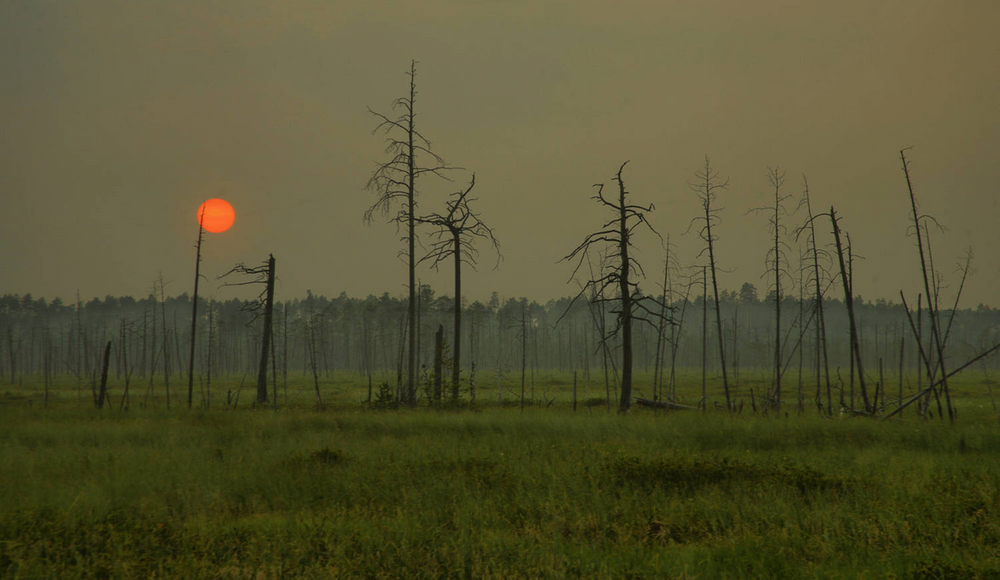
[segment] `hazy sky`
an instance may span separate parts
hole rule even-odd
[[[935,261],[954,291],[956,265],[969,245],[976,257],[963,304],[1000,306],[1000,3],[993,1],[754,1],[628,2],[509,0],[364,2],[227,0],[178,2],[2,0],[0,4],[0,243],[0,292],[49,297],[145,295],[161,270],[170,295],[192,290],[197,206],[207,197],[223,197],[235,205],[237,220],[230,232],[206,235],[201,292],[222,299],[241,295],[214,280],[237,262],[262,262],[271,251],[278,261],[278,298],[304,297],[306,290],[328,295],[405,294],[406,275],[398,233],[388,224],[363,225],[362,214],[375,198],[363,188],[385,145],[366,106],[389,114],[392,100],[405,94],[410,59],[418,60],[418,127],[447,161],[477,173],[478,207],[501,241],[505,259],[496,271],[485,251],[478,273],[469,271],[464,284],[469,299],[524,295],[541,301],[573,293],[569,264],[556,262],[607,217],[590,198],[594,182],[608,182],[626,159],[626,182],[635,202],[656,204],[651,223],[676,245],[682,265],[700,264],[696,233],[683,234],[700,207],[688,184],[707,156],[731,185],[723,195],[717,252],[723,288],[737,289],[748,280],[765,292],[766,218],[746,211],[768,203],[767,167],[787,171],[786,192],[798,197],[806,173],[816,208],[836,206],[862,260],[856,266],[855,294],[893,299],[922,290],[913,237],[907,237],[908,201],[898,151],[906,145],[921,206],[949,229],[934,236]],[[419,204],[429,212],[469,178],[455,171],[456,183],[423,180]],[[663,254],[656,236],[639,234],[639,257],[657,282]],[[440,293],[450,293],[450,266],[437,273],[421,268],[418,275]],[[820,241],[833,243],[824,221]]]

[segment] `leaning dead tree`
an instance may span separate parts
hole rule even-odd
[[[475,174],[473,174],[469,186],[463,191],[455,192],[447,203],[445,213],[434,213],[419,217],[416,222],[435,226],[435,240],[427,254],[421,261],[430,261],[433,268],[437,270],[440,263],[452,257],[454,265],[454,287],[455,291],[454,308],[454,334],[452,374],[452,398],[457,400],[459,393],[461,350],[461,267],[464,262],[475,270],[479,254],[474,242],[478,238],[490,241],[497,257],[496,267],[502,259],[499,243],[490,227],[483,222],[480,216],[469,208],[469,204],[477,199],[468,197],[475,185]]]
[[[919,213],[916,198],[914,193],[907,160],[905,156],[906,149],[901,149],[900,154],[904,174],[906,179],[920,261],[925,294],[928,298],[928,311],[931,324],[931,338],[934,348],[931,354],[937,356],[936,363],[933,367],[929,364],[929,360],[925,360],[928,370],[928,378],[932,385],[939,369],[942,377],[941,385],[945,398],[949,420],[954,423],[954,416],[947,379],[948,375],[945,369],[945,340],[940,324],[938,305],[938,291],[932,259],[929,258],[930,250],[930,236],[927,222],[934,219],[930,217]],[[925,235],[928,247],[925,251],[924,243]]]
[[[242,263],[238,264],[220,278],[236,273],[251,276],[250,280],[239,282],[226,283],[225,286],[236,286],[256,284],[261,284],[265,286],[256,299],[247,302],[241,310],[251,313],[252,317],[247,326],[251,326],[262,316],[264,324],[261,343],[261,353],[258,367],[257,390],[257,403],[268,402],[267,383],[268,356],[274,356],[271,347],[275,273],[275,258],[269,254],[269,259],[259,266],[249,267]],[[277,405],[277,396],[275,392],[275,405]]]
[[[606,266],[582,286],[581,291],[573,298],[573,303],[589,289],[595,289],[602,293],[607,289],[617,293],[616,297],[599,299],[618,303],[612,313],[617,314],[616,326],[600,338],[605,343],[617,334],[621,336],[622,362],[620,379],[621,395],[619,402],[619,412],[627,412],[631,406],[633,344],[632,339],[633,322],[637,320],[653,324],[650,318],[662,317],[666,304],[659,303],[657,310],[651,310],[642,303],[647,301],[658,302],[651,297],[642,295],[635,280],[645,276],[641,264],[629,255],[633,247],[632,236],[637,228],[643,225],[659,237],[646,218],[646,214],[654,209],[652,203],[647,207],[627,203],[628,192],[621,175],[627,160],[619,169],[615,177],[619,192],[616,200],[609,200],[603,194],[604,184],[594,184],[598,191],[592,198],[613,212],[614,217],[605,223],[600,230],[587,235],[577,247],[560,261],[578,260],[570,279],[575,277],[591,249],[606,250]]]
[[[719,191],[728,188],[729,181],[719,182],[719,171],[711,169],[710,160],[706,154],[704,170],[695,173],[696,181],[689,183],[689,188],[696,193],[702,205],[704,215],[693,218],[691,224],[702,223],[699,233],[706,246],[698,256],[708,253],[713,288],[719,351],[724,390],[726,398],[726,408],[730,410],[734,408],[731,398],[727,372],[719,295],[717,279],[717,264],[715,253],[714,243],[719,238],[712,233],[712,226],[717,223],[719,219],[718,214],[720,210],[715,204]]]
[[[408,262],[408,289],[409,293],[408,312],[407,382],[404,397],[412,405],[416,400],[416,334],[417,330],[416,309],[415,240],[417,179],[426,173],[444,177],[442,172],[450,168],[445,161],[431,150],[431,144],[415,127],[415,106],[417,93],[415,82],[415,61],[411,61],[409,95],[394,100],[391,109],[399,112],[395,119],[368,109],[379,121],[373,132],[386,135],[386,153],[390,159],[378,163],[366,186],[371,191],[378,197],[375,202],[364,214],[364,222],[371,223],[376,212],[380,213],[399,228],[405,228],[406,249],[400,253],[406,255]],[[431,161],[430,165],[420,165],[418,159],[427,156]]]
[[[875,410],[868,396],[866,378],[863,367],[860,344],[854,310],[853,280],[848,267],[848,262],[845,262],[845,253],[841,238],[841,232],[834,208],[832,205],[829,214],[831,221],[845,297],[845,303],[849,318],[851,359],[856,368],[863,401],[866,413],[871,413]],[[847,252],[851,252],[849,246]]]

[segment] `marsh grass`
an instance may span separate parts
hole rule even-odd
[[[171,409],[133,406],[129,412],[100,411],[76,403],[74,392],[59,392],[48,410],[13,391],[0,406],[0,576],[26,578],[208,577],[212,578],[339,577],[876,578],[1000,578],[1000,429],[988,410],[980,410],[976,383],[959,384],[960,418],[956,426],[914,418],[881,423],[859,418],[819,419],[814,413],[762,416],[691,412],[657,413],[640,409],[625,417],[597,406],[572,413],[559,389],[560,404],[525,409],[480,405],[476,408],[369,410],[357,404],[362,380],[329,386],[334,406],[313,409],[303,380],[301,401],[274,409]]]

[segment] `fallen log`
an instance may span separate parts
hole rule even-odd
[[[648,407],[675,410],[697,410],[697,407],[662,401],[654,401],[642,398],[637,398],[635,402],[639,405]]]
[[[991,355],[1000,349],[1000,344],[996,344],[988,350],[984,351],[964,364],[960,367],[952,371],[942,378],[938,380],[903,403],[893,411],[880,420],[884,421],[894,416],[921,397],[929,393],[937,386],[943,383],[948,379],[961,372],[966,368],[981,359]]]

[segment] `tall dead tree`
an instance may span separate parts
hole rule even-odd
[[[852,282],[844,256],[844,250],[840,234],[841,232],[834,209],[832,205],[829,214],[831,220],[845,296],[845,303],[849,318],[851,359],[856,366],[862,397],[866,412],[873,412],[867,392],[866,379],[863,369],[860,346],[854,310],[854,303]]]
[[[808,228],[807,245],[807,251],[812,257],[812,281],[815,285],[814,306],[814,315],[816,319],[816,366],[815,370],[816,388],[816,402],[818,410],[822,408],[821,367],[824,372],[827,398],[826,410],[828,415],[832,415],[832,397],[826,336],[825,320],[823,302],[824,295],[822,282],[825,269],[821,267],[820,262],[821,257],[825,260],[829,258],[828,254],[818,246],[807,178],[803,174],[803,185],[804,191],[800,206],[805,208],[807,212],[807,223],[796,230],[796,238]]]
[[[773,244],[767,252],[767,269],[765,275],[773,275],[773,288],[775,299],[775,322],[774,371],[771,407],[780,412],[783,368],[782,351],[781,303],[783,294],[782,277],[788,273],[786,254],[787,244],[781,239],[785,229],[781,223],[781,217],[787,214],[783,204],[792,196],[780,193],[785,180],[785,174],[776,167],[769,167],[767,173],[768,182],[773,189],[774,202],[772,206],[753,209],[752,212],[765,212],[768,216],[768,228],[773,237]]]
[[[701,222],[699,232],[702,240],[706,242],[706,246],[698,256],[708,252],[714,297],[719,351],[724,390],[726,398],[726,408],[730,410],[734,408],[731,398],[730,390],[728,381],[717,278],[717,265],[714,244],[718,237],[712,234],[712,225],[718,222],[720,209],[715,204],[718,192],[728,188],[729,180],[719,182],[719,172],[711,168],[710,161],[706,154],[704,170],[695,173],[696,181],[689,183],[689,188],[697,194],[705,215],[692,218],[692,225]]]
[[[440,263],[451,256],[454,264],[454,315],[452,381],[452,398],[457,400],[459,393],[461,350],[461,316],[462,312],[461,285],[461,267],[464,262],[474,269],[479,255],[474,243],[476,238],[489,240],[497,254],[497,267],[502,258],[498,241],[495,237],[492,229],[481,220],[480,216],[470,209],[469,203],[477,199],[468,197],[475,185],[475,174],[473,174],[469,186],[463,191],[455,192],[447,203],[445,213],[434,213],[419,217],[416,222],[432,225],[437,228],[433,234],[436,239],[426,256],[421,261],[429,260],[436,271]]]
[[[665,365],[664,346],[667,341],[664,336],[667,323],[671,317],[664,307],[661,312],[661,316],[657,326],[657,337],[655,353],[653,388],[653,401],[659,401],[662,397],[662,381],[663,369]],[[664,246],[665,253],[663,282],[661,288],[662,304],[667,305],[671,304],[673,295],[671,280],[669,275],[671,268],[676,266],[676,257],[672,253],[669,233]]]
[[[267,383],[268,357],[274,357],[271,348],[274,293],[275,271],[275,259],[272,253],[262,266],[250,267],[240,263],[235,266],[221,278],[233,273],[240,273],[253,278],[242,282],[226,283],[225,286],[235,286],[255,284],[262,284],[266,286],[255,300],[249,301],[243,306],[242,311],[251,313],[252,317],[246,326],[251,327],[259,318],[263,317],[264,326],[262,334],[261,351],[258,368],[257,387],[257,403],[268,402]],[[275,405],[278,398],[275,394]]]
[[[603,299],[617,302],[617,322],[614,329],[602,337],[602,343],[620,334],[622,350],[622,362],[620,380],[621,396],[619,400],[619,412],[627,412],[631,405],[633,347],[632,342],[632,329],[635,319],[653,324],[646,316],[659,317],[666,305],[661,303],[658,310],[651,310],[642,303],[655,300],[640,293],[636,279],[644,274],[641,265],[629,253],[633,247],[632,237],[638,226],[644,226],[659,237],[646,218],[646,214],[654,209],[652,203],[647,207],[631,204],[627,200],[628,192],[621,175],[627,161],[619,168],[615,178],[618,188],[617,200],[609,200],[603,196],[604,184],[594,184],[598,191],[592,198],[613,212],[614,217],[605,223],[599,231],[590,234],[570,253],[560,261],[579,259],[570,280],[574,278],[591,248],[607,249],[607,266],[598,272],[599,277],[588,280],[574,300],[585,294],[587,288],[612,289],[618,293],[617,297]]]
[[[195,349],[197,326],[197,315],[198,291],[200,276],[201,249],[204,233],[203,223],[206,204],[202,203],[201,214],[198,216],[199,230],[196,246],[196,266],[192,304],[192,310],[191,331],[189,359],[189,375],[188,396],[187,401],[189,409],[192,408],[194,371]]]
[[[925,292],[928,297],[928,307],[934,352],[937,356],[937,365],[943,378],[941,384],[945,397],[948,415],[950,422],[954,422],[954,416],[947,379],[948,374],[945,369],[944,346],[940,324],[937,301],[938,292],[936,287],[932,290],[935,274],[932,261],[928,267],[928,256],[930,250],[925,254],[922,230],[926,233],[929,246],[929,232],[924,222],[934,219],[918,213],[918,206],[915,196],[909,172],[909,167],[905,154],[906,148],[899,152],[907,184],[917,242],[918,249]],[[928,378],[933,383],[936,374],[930,374]],[[936,372],[936,367],[932,372]]]
[[[425,174],[433,174],[443,178],[442,172],[449,169],[445,161],[431,150],[431,144],[415,127],[415,106],[417,94],[415,80],[415,61],[411,61],[409,91],[408,97],[401,97],[392,102],[392,111],[400,110],[400,114],[395,119],[368,109],[379,121],[373,132],[386,134],[386,152],[389,156],[388,161],[378,162],[365,188],[377,195],[376,201],[364,214],[364,221],[371,223],[377,211],[398,227],[405,227],[406,254],[408,261],[408,324],[407,381],[404,396],[411,405],[416,403],[415,377],[416,373],[416,333],[417,329],[416,312],[415,243],[416,183],[418,178]],[[433,165],[423,167],[418,161],[418,157],[426,156],[432,160]]]

